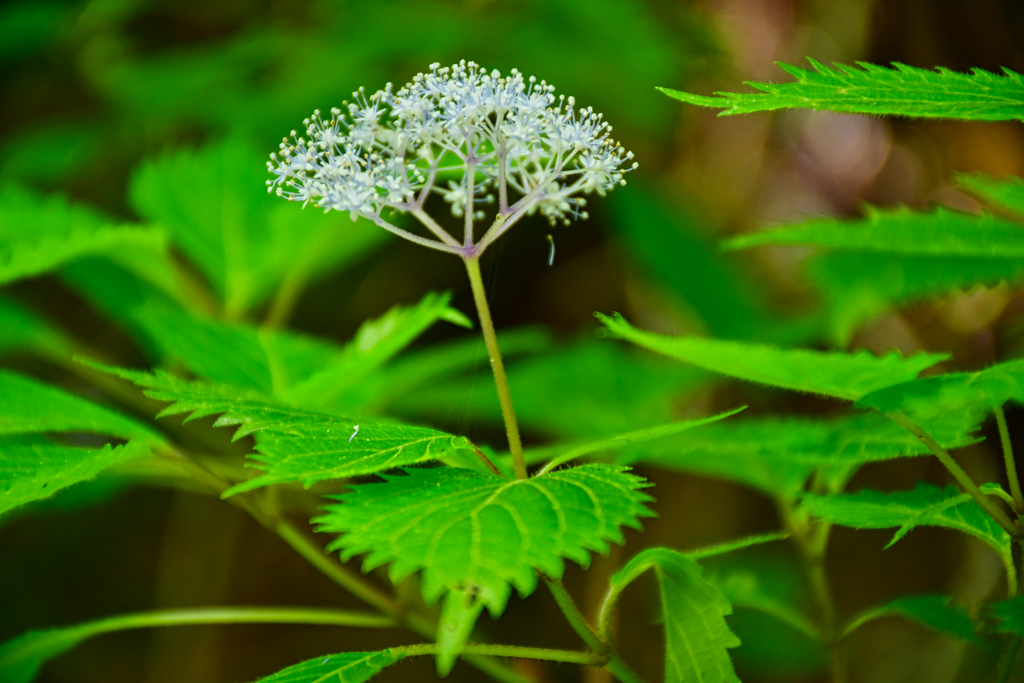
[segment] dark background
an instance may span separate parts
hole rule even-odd
[[[431,63],[471,59],[502,72],[516,66],[603,112],[641,167],[607,200],[590,201],[591,220],[553,229],[539,219],[526,220],[491,250],[483,265],[498,328],[540,323],[567,340],[593,333],[593,311],[620,311],[639,326],[672,333],[691,331],[733,338],[770,339],[772,326],[814,311],[819,302],[800,275],[801,250],[767,250],[721,255],[713,239],[813,215],[858,216],[863,202],[924,208],[936,201],[968,210],[976,205],[953,187],[953,171],[1024,175],[1024,130],[1016,123],[921,122],[794,112],[726,118],[671,100],[653,89],[659,85],[701,93],[742,88],[742,80],[789,80],[774,61],[902,62],[917,66],[1024,70],[1024,4],[1011,0],[926,2],[736,0],[690,3],[657,0],[197,1],[95,0],[88,2],[7,2],[0,9],[0,179],[65,194],[127,220],[135,219],[124,196],[129,173],[141,160],[177,146],[194,146],[231,134],[267,151],[314,109],[335,106],[355,88],[404,82]],[[82,510],[19,516],[0,525],[0,640],[30,628],[68,624],[123,611],[208,604],[294,604],[356,606],[352,600],[234,508],[204,496],[137,487]],[[404,632],[240,625],[104,635],[45,667],[41,681],[204,683],[251,680],[310,656],[412,642]],[[835,530],[828,563],[843,617],[902,594],[947,591],[975,603],[997,590],[1000,566],[987,549],[952,532],[923,529],[883,553],[888,533]],[[314,283],[302,296],[291,322],[294,328],[343,342],[368,317],[437,289],[451,289],[460,310],[473,309],[461,263],[395,239],[368,260]],[[645,470],[656,482],[659,516],[586,574],[572,566],[566,583],[591,615],[610,573],[637,549],[658,543],[684,549],[778,527],[770,500],[725,482]],[[975,368],[1003,356],[1019,335],[1020,292],[980,288],[878,317],[857,332],[850,347],[953,350],[958,368]],[[985,657],[907,622],[891,619],[868,626],[851,641],[854,681],[952,681],[959,662]],[[743,681],[823,681],[822,653],[749,610],[731,618],[745,643],[733,656]],[[118,349],[127,364],[142,358],[131,342],[55,278],[38,278],[5,289],[12,297],[40,308],[88,345]],[[499,624],[482,618],[483,629],[505,642],[578,647],[549,596],[540,590],[525,601],[515,599]],[[661,677],[660,626],[651,623],[651,585],[632,588],[620,628],[624,655],[650,681]],[[909,487],[920,477],[942,483],[945,476],[927,458],[866,467],[851,486]],[[814,412],[826,409],[799,397],[744,393],[735,387],[704,398],[707,408],[752,401],[755,410]],[[803,588],[785,551],[769,550],[750,557],[794,601]],[[427,660],[387,671],[381,680],[432,680]],[[994,471],[989,445],[965,453],[964,463],[980,475]],[[453,407],[441,428],[490,435]],[[580,680],[577,667],[537,668],[538,681]],[[452,680],[480,680],[479,672],[459,664]],[[554,267],[547,267],[549,232],[558,246]],[[453,329],[432,331],[423,344],[458,334]],[[33,360],[13,356],[4,363],[34,369]],[[607,680],[602,672],[584,671],[586,681]]]

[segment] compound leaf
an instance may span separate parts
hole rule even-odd
[[[899,528],[887,547],[891,546],[916,527],[927,525],[957,530],[971,535],[987,543],[1006,561],[1012,562],[1010,537],[971,497],[952,486],[942,489],[920,481],[913,491],[886,493],[865,489],[856,493],[825,495],[806,494],[801,501],[801,508],[817,517],[839,525],[862,529]]]
[[[364,683],[388,666],[402,660],[406,656],[400,649],[389,649],[375,652],[365,652],[343,653],[318,657],[293,665],[264,678],[259,679],[256,683]]]
[[[654,351],[715,372],[739,379],[799,391],[803,391],[855,401],[869,392],[916,378],[919,372],[947,358],[949,354],[919,354],[906,359],[895,352],[879,357],[867,352],[850,353],[813,351],[800,349],[783,349],[767,345],[707,339],[696,337],[670,337],[636,329],[618,314],[613,317],[596,314],[612,334]]]
[[[777,84],[746,82],[761,92],[747,94],[720,92],[714,97],[700,96],[664,88],[658,89],[669,96],[695,105],[726,108],[719,115],[728,115],[789,108],[805,108],[838,112],[904,116],[920,118],[944,118],[993,121],[1024,120],[1024,76],[1003,68],[1004,76],[976,68],[969,74],[958,73],[942,67],[931,70],[895,63],[890,67],[860,62],[855,66],[838,64],[829,67],[809,58],[812,70],[779,63],[781,68],[796,78],[795,82]]]
[[[1016,360],[994,365],[979,372],[950,373],[929,378],[914,380],[882,389],[862,397],[857,403],[858,407],[874,408],[881,411],[903,411],[916,418],[927,418],[942,414],[957,414],[981,408],[990,411],[1000,407],[1009,400],[1024,404],[1024,360]]]
[[[107,467],[150,454],[149,446],[139,441],[132,441],[123,446],[105,446],[101,448],[81,448],[48,444],[33,440],[0,437],[0,515],[18,506],[48,497],[61,490],[74,484],[92,479]]]
[[[843,631],[843,636],[848,635],[867,622],[890,615],[900,615],[936,631],[969,641],[978,641],[977,625],[968,613],[963,607],[952,602],[952,597],[943,595],[904,596],[885,605],[874,608],[855,618]]]
[[[727,650],[739,646],[741,641],[730,631],[724,617],[732,613],[732,607],[721,591],[703,577],[701,567],[695,561],[676,551],[665,548],[651,548],[638,554],[610,579],[610,590],[618,592],[648,569],[653,569],[658,579],[665,632],[665,683],[680,683],[694,681],[709,683],[739,683]]]
[[[156,229],[116,224],[90,209],[70,203],[61,196],[40,197],[17,186],[8,185],[0,189],[0,249],[0,284],[45,273],[81,257],[101,254],[122,261],[146,279],[173,290],[174,280],[166,256],[164,234]]]
[[[325,507],[326,514],[315,519],[318,531],[341,534],[328,548],[341,551],[345,560],[365,552],[364,572],[390,562],[390,576],[394,583],[420,569],[423,573],[422,586],[424,597],[432,603],[447,590],[472,591],[495,617],[503,611],[513,584],[523,597],[535,590],[538,571],[558,579],[564,571],[563,557],[588,566],[591,551],[607,552],[608,541],[623,542],[620,526],[639,528],[638,518],[652,514],[643,504],[651,499],[641,491],[648,484],[622,468],[597,463],[551,472],[525,480],[512,480],[465,469],[411,469],[404,475],[382,475],[385,482],[351,486],[350,493],[330,497],[340,502]]]
[[[741,249],[765,245],[807,245],[840,250],[910,255],[1018,258],[1024,257],[1024,226],[987,213],[979,215],[954,210],[939,206],[930,212],[918,212],[905,207],[894,209],[879,209],[867,205],[864,218],[857,220],[828,218],[811,220],[797,225],[764,230],[735,237],[723,243],[725,249]]]
[[[759,490],[770,496],[792,497],[802,490],[807,479],[817,468],[852,468],[860,464],[899,457],[924,455],[930,452],[915,436],[885,416],[877,413],[865,413],[828,420],[796,417],[740,419],[717,425],[710,425],[677,438],[669,438],[632,447],[624,451],[618,462],[639,462],[678,471],[691,472],[738,482]],[[977,441],[972,435],[980,425],[983,416],[975,411],[962,411],[927,423],[927,430],[944,448],[958,448]]]
[[[271,484],[299,481],[308,487],[319,481],[357,476],[435,459],[458,449],[472,449],[472,445],[467,439],[431,429],[395,423],[357,423],[351,418],[293,408],[256,392],[246,392],[234,387],[184,380],[159,370],[156,374],[129,370],[88,362],[91,367],[110,372],[146,388],[144,393],[152,398],[173,403],[160,416],[190,412],[190,419],[222,413],[215,426],[240,425],[234,439],[258,431],[256,453],[249,455],[250,465],[264,472],[225,491],[225,497]]]
[[[121,437],[127,439],[141,438],[150,441],[161,441],[160,437],[146,426],[96,404],[69,394],[57,388],[6,370],[0,370],[0,434],[44,432],[88,432]]]

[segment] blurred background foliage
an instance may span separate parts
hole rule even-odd
[[[358,87],[403,83],[430,63],[471,59],[489,67],[535,74],[603,113],[642,165],[607,201],[591,201],[591,220],[562,228],[528,220],[491,250],[484,266],[497,325],[506,332],[513,390],[529,442],[592,438],[749,402],[755,414],[826,414],[835,408],[825,402],[727,383],[594,337],[593,311],[619,311],[646,329],[826,347],[953,351],[957,370],[1020,354],[1024,341],[1022,292],[1003,284],[921,300],[885,294],[865,308],[804,268],[810,249],[775,247],[730,255],[717,248],[722,237],[814,216],[860,216],[864,205],[978,209],[974,200],[956,189],[954,172],[1024,175],[1024,132],[1018,124],[886,120],[800,111],[726,118],[667,99],[655,85],[706,93],[748,80],[784,80],[773,61],[863,61],[1024,70],[1024,6],[1014,0],[712,0],[690,3],[667,0],[183,0],[19,0],[0,6],[0,180],[14,192],[59,195],[115,221],[160,225],[179,256],[136,273],[109,254],[69,262],[59,273],[8,284],[0,295],[7,329],[0,329],[3,365],[71,382],[57,360],[73,349],[98,349],[120,364],[142,366],[186,355],[172,338],[176,316],[215,311],[228,320],[268,321],[339,342],[351,338],[363,321],[433,290],[452,290],[455,308],[473,310],[460,263],[342,218],[297,209],[263,193],[263,159],[314,108],[329,109]],[[130,610],[210,604],[352,604],[351,600],[234,509],[205,496],[125,486],[108,477],[4,521],[0,534],[0,641],[23,631]],[[237,625],[106,636],[47,666],[44,681],[244,682],[322,652],[378,648],[402,641],[403,633]],[[974,541],[927,528],[883,554],[886,532],[835,531],[828,562],[842,616],[903,594],[944,591],[975,604],[996,589],[999,562]],[[365,387],[359,403],[501,445],[500,415],[480,342],[454,326],[437,326],[417,343],[415,356],[391,366],[392,387]],[[797,609],[808,600],[793,553],[773,544],[708,564],[738,608],[731,622],[744,643],[733,655],[743,681],[825,681],[825,653],[797,629],[756,608],[766,598]],[[593,614],[610,574],[635,550],[657,544],[684,549],[779,527],[770,499],[750,488],[696,475],[642,468],[656,483],[659,517],[586,573],[570,569],[568,586]],[[898,618],[864,627],[851,642],[854,680],[945,682],[987,656]],[[505,641],[572,647],[574,640],[547,594],[537,593],[482,630]],[[641,589],[633,589],[619,627],[625,658],[650,680],[660,677],[660,639]],[[944,482],[944,473],[926,458],[865,467],[852,486],[911,487],[917,478]],[[168,266],[183,269],[214,296],[178,301],[166,285]],[[987,444],[965,453],[964,465],[984,478],[994,472]],[[388,670],[382,680],[431,679],[430,662]],[[541,680],[577,680],[575,667],[526,670]],[[207,429],[212,418],[186,432],[227,449],[227,436]],[[818,260],[819,271],[856,273],[866,264]],[[16,338],[48,351],[50,361],[17,348]],[[477,680],[478,671],[459,666],[455,680]],[[28,309],[54,323],[37,327]],[[548,233],[558,249],[550,268]]]

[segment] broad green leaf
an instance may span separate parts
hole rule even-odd
[[[942,414],[962,414],[966,411],[983,409],[987,412],[1000,407],[1009,400],[1024,404],[1024,360],[1016,360],[994,365],[979,372],[950,373],[933,377],[915,380],[885,388],[862,397],[857,403],[858,407],[874,408],[881,411],[903,411],[915,418],[927,418]]]
[[[436,658],[438,675],[443,678],[448,675],[471,634],[474,626],[484,607],[483,603],[478,600],[471,590],[452,589],[445,594],[437,627],[437,647]]]
[[[838,112],[904,116],[919,118],[946,118],[989,121],[1024,120],[1024,77],[1008,69],[999,75],[976,68],[969,74],[958,73],[942,67],[931,70],[895,63],[890,67],[861,62],[854,66],[838,64],[830,67],[808,58],[813,71],[780,63],[782,69],[796,78],[795,82],[778,84],[746,82],[761,92],[748,94],[720,92],[714,97],[700,96],[664,88],[658,88],[669,96],[695,105],[726,108],[720,115],[728,115],[791,108],[805,108]]]
[[[57,388],[9,371],[0,370],[0,435],[7,434],[41,432],[87,432],[157,442],[162,440],[154,431],[140,423],[86,400],[67,393]]]
[[[916,437],[885,416],[877,413],[851,415],[834,419],[818,419],[797,417],[737,419],[718,425],[711,425],[679,437],[644,444],[625,450],[618,462],[639,462],[664,468],[722,478],[748,485],[770,496],[792,497],[802,490],[809,476],[819,467],[840,468],[899,457],[922,455],[930,453]],[[930,433],[944,448],[958,448],[977,441],[972,435],[980,426],[983,416],[975,411],[963,411],[926,423]]]
[[[666,548],[651,548],[638,554],[610,579],[610,590],[619,592],[642,573],[650,569],[654,570],[659,584],[662,616],[665,632],[665,683],[687,683],[692,680],[707,683],[739,683],[727,650],[739,646],[741,642],[729,629],[724,617],[732,613],[732,607],[723,594],[702,576],[702,569],[696,562],[677,552]]]
[[[101,448],[84,448],[38,443],[26,443],[19,438],[0,437],[0,516],[11,509],[30,502],[46,498],[71,485],[91,479],[110,466],[149,455],[149,446],[139,441],[132,441],[123,446],[105,446]]]
[[[41,197],[14,185],[7,185],[0,189],[0,284],[45,273],[82,257],[100,254],[116,259],[135,269],[142,277],[173,290],[174,278],[167,261],[164,234],[157,229],[126,225],[117,225],[91,209],[71,203],[59,196]]]
[[[1024,637],[1024,596],[1019,596],[993,604],[990,610],[993,616],[1000,622],[996,630],[999,632],[1012,633],[1018,636]]]
[[[646,507],[645,481],[621,468],[589,463],[579,467],[560,470],[524,480],[511,480],[464,469],[411,469],[404,475],[382,475],[385,482],[351,486],[351,492],[331,498],[340,502],[325,507],[326,514],[315,519],[318,531],[341,534],[328,548],[341,551],[344,560],[366,552],[364,572],[390,562],[389,573],[393,583],[422,569],[422,591],[429,603],[435,601],[447,590],[472,590],[495,617],[503,611],[513,584],[523,597],[535,590],[538,571],[556,579],[563,576],[563,557],[588,566],[591,551],[607,552],[609,541],[622,542],[621,526],[639,528],[638,518],[652,514]]]
[[[565,439],[611,436],[627,431],[666,423],[673,419],[676,399],[694,391],[705,383],[706,373],[660,358],[643,356],[630,349],[589,339],[528,356],[507,364],[509,385],[516,407],[517,418],[524,428]],[[492,382],[481,381],[489,370],[485,356],[471,375],[448,379],[439,379],[397,400],[393,409],[400,414],[427,417],[442,420],[452,414],[470,417],[497,425],[502,424],[500,406]]]
[[[936,631],[969,641],[978,641],[977,626],[965,608],[952,602],[952,597],[943,595],[925,595],[898,598],[887,604],[874,608],[855,618],[843,631],[843,638],[866,623],[882,617],[893,615],[903,616]]]
[[[886,493],[865,489],[853,494],[815,495],[806,493],[801,502],[801,508],[817,517],[836,524],[861,529],[872,528],[877,529],[897,527],[897,532],[886,547],[893,545],[917,526],[937,526],[967,533],[987,543],[1012,567],[1011,538],[971,497],[952,486],[941,489],[921,481],[913,491]]]
[[[40,352],[55,356],[67,356],[70,344],[63,334],[54,328],[33,312],[8,298],[0,298],[0,352],[19,350]]]
[[[995,206],[1014,214],[1019,217],[1024,217],[1024,180],[1014,176],[1007,176],[1001,180],[981,173],[972,174],[958,174],[957,179],[958,185],[963,189]]]
[[[400,649],[389,649],[375,652],[365,652],[343,653],[317,657],[289,667],[269,676],[260,679],[254,683],[363,683],[373,677],[386,667],[399,661],[406,656]]]
[[[612,334],[648,349],[727,376],[777,387],[852,400],[881,388],[916,378],[919,372],[947,358],[949,354],[919,354],[905,359],[895,352],[879,357],[864,351],[856,353],[824,352],[799,349],[781,349],[773,346],[689,337],[670,337],[636,329],[618,314],[613,317],[596,314]]]
[[[296,409],[255,392],[246,392],[235,387],[183,380],[164,372],[153,374],[91,363],[86,363],[92,367],[112,373],[146,388],[146,395],[158,400],[172,402],[159,416],[190,412],[190,419],[222,413],[213,426],[240,425],[234,439],[258,431],[256,452],[249,455],[250,465],[262,471],[257,477],[233,486],[224,493],[224,497],[272,484],[299,481],[308,487],[319,481],[353,477],[436,459],[458,449],[472,449],[472,445],[467,439],[431,429],[395,423],[356,422],[351,418]]]
[[[264,156],[239,140],[226,140],[193,152],[179,150],[144,164],[134,173],[129,192],[132,205],[146,219],[167,228],[173,240],[204,273],[221,297],[229,317],[236,318],[264,299],[283,279],[288,278],[292,287],[332,266],[361,257],[384,237],[383,232],[364,221],[354,223],[339,216],[287,206],[265,192],[266,173]]]
[[[930,212],[918,212],[905,207],[896,209],[880,209],[868,206],[863,219],[851,220],[828,218],[812,220],[796,225],[764,230],[739,236],[722,243],[725,249],[741,249],[765,245],[808,245],[830,249],[860,252],[927,256],[993,257],[1003,259],[1024,257],[1024,226],[986,213],[979,215],[957,211],[939,206]]]

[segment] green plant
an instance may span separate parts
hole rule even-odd
[[[0,515],[43,504],[56,493],[88,490],[88,481],[132,481],[214,493],[245,512],[367,607],[367,611],[276,607],[201,608],[128,614],[72,627],[27,633],[0,646],[0,678],[18,683],[33,680],[43,663],[95,635],[125,629],[183,624],[275,623],[406,629],[425,642],[366,652],[326,653],[262,678],[260,683],[335,680],[357,683],[408,657],[433,655],[438,675],[447,676],[460,657],[497,681],[530,680],[507,660],[535,660],[601,667],[622,681],[639,681],[616,647],[616,614],[628,585],[651,569],[658,583],[667,682],[739,680],[729,653],[741,643],[727,619],[735,606],[767,615],[829,655],[834,682],[847,681],[847,638],[868,621],[896,614],[983,648],[999,642],[1004,652],[989,667],[1000,682],[1011,677],[1024,630],[1019,561],[1024,506],[1003,405],[1024,402],[1024,363],[1009,359],[977,372],[933,373],[951,354],[826,351],[642,331],[617,316],[598,315],[606,333],[710,373],[698,376],[668,363],[620,358],[609,340],[561,351],[528,330],[501,338],[506,353],[538,353],[537,366],[507,377],[478,262],[485,249],[523,217],[537,212],[552,222],[584,217],[582,192],[603,194],[621,183],[630,155],[611,139],[601,116],[554,97],[552,87],[514,72],[506,78],[463,63],[419,76],[398,92],[354,93],[355,103],[313,117],[272,157],[270,191],[327,210],[322,214],[250,192],[261,180],[256,154],[233,138],[147,163],[133,175],[129,200],[146,225],[121,225],[78,205],[10,185],[0,195],[0,284],[51,271],[129,333],[156,369],[144,371],[121,368],[116,354],[70,338],[14,299],[0,299],[0,351],[27,350],[77,379],[74,393],[18,372],[0,370]],[[860,221],[823,220],[732,238],[728,250],[771,244],[813,245],[824,251],[806,264],[827,305],[812,334],[845,347],[856,328],[880,310],[979,283],[1019,282],[1024,244],[1024,181],[969,175],[960,183],[995,212],[872,210]],[[370,251],[384,234],[374,224],[421,246],[458,256],[466,267],[499,400],[468,409],[504,424],[509,451],[503,454],[463,436],[405,422],[459,391],[462,372],[482,355],[461,340],[413,350],[408,347],[436,322],[473,325],[442,293],[365,322],[345,347],[281,328],[305,283]],[[846,620],[838,613],[825,562],[831,529],[835,526],[898,529],[890,545],[919,525],[958,530],[987,543],[1003,563],[1007,596],[967,608],[945,595],[905,596]],[[672,97],[737,113],[798,106],[845,112],[991,120],[1024,119],[1021,76],[864,66],[827,68],[814,62],[815,72],[789,68],[797,83],[757,86],[763,94],[702,97],[665,89]],[[609,578],[598,614],[584,615],[562,582],[566,559],[584,566],[655,511],[648,480],[629,469],[632,464],[712,475],[757,489],[774,502],[783,528],[690,552],[661,547],[640,551]],[[733,417],[743,408],[678,421],[670,399],[683,386],[710,383],[717,375],[846,402],[830,417]],[[498,619],[513,595],[531,595],[542,582],[584,647],[569,649],[487,641],[476,623],[485,609]],[[946,468],[957,486],[919,485],[911,491],[844,490],[865,463],[931,454]],[[518,391],[555,395],[563,374],[579,368],[603,378],[622,368],[607,398],[594,381],[590,412],[553,397],[521,413],[530,424],[559,436],[549,445],[523,449],[513,399]],[[815,603],[802,606],[744,571],[743,553],[784,543],[795,549]],[[978,429],[989,414],[996,420],[1007,483],[976,483],[949,451],[978,443]],[[253,439],[244,470],[209,430],[152,420],[153,401],[168,405],[157,416],[216,417],[213,427],[235,427],[232,440]],[[430,194],[441,194],[465,230],[459,241],[424,209]],[[298,519],[315,507],[315,531],[335,536],[325,550]],[[480,239],[473,230],[486,202],[496,202],[496,217]],[[359,556],[364,574],[386,565],[391,589],[352,568]],[[630,417],[620,431],[606,406]],[[409,215],[433,236],[424,237],[404,222]]]

